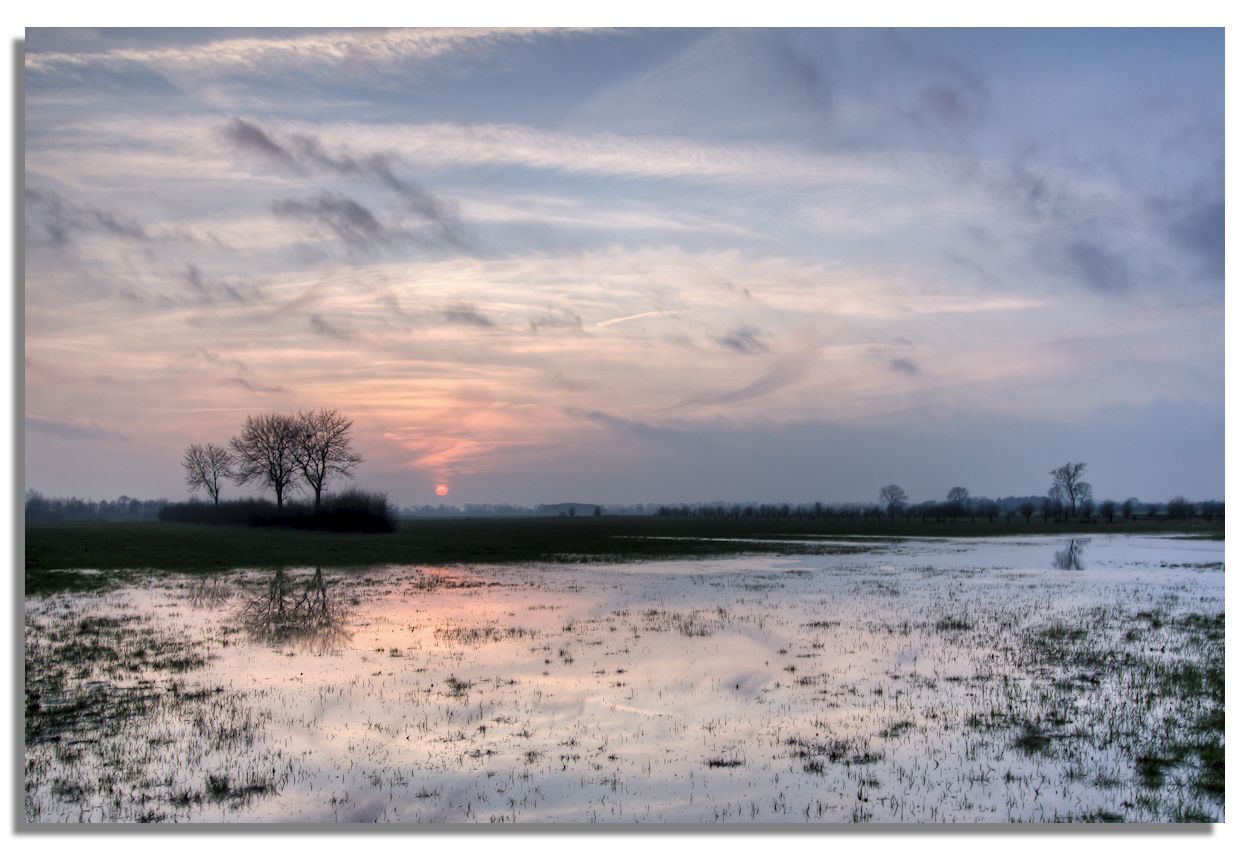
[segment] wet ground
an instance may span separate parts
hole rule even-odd
[[[357,571],[239,571],[208,580],[152,574],[108,593],[59,595],[26,601],[26,817],[33,821],[403,821],[630,822],[1224,820],[1224,543],[1186,539],[1101,536],[1092,538],[856,541],[848,552],[619,565],[403,566]]]

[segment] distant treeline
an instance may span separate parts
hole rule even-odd
[[[132,521],[152,521],[157,520],[160,510],[170,503],[165,499],[149,500],[133,499],[124,495],[114,500],[91,501],[76,497],[62,498],[49,498],[34,490],[28,490],[25,499],[25,521],[30,522],[100,521],[105,522]]]
[[[219,525],[275,526],[336,531],[388,532],[396,530],[396,514],[385,494],[367,492],[353,489],[324,497],[320,509],[315,509],[311,502],[289,500],[280,508],[268,500],[246,499],[214,503],[198,501],[173,503],[166,499],[142,500],[122,496],[115,500],[94,501],[77,498],[48,498],[33,490],[27,492],[25,503],[25,522],[82,522],[154,521],[185,522]]]
[[[1212,500],[1194,502],[1180,496],[1166,502],[1144,502],[1134,498],[1119,502],[1108,500],[1098,503],[1088,500],[1077,505],[1074,512],[1062,499],[1035,497],[976,498],[942,501],[928,501],[896,507],[894,516],[900,519],[923,522],[1020,520],[1028,523],[1036,519],[1043,522],[1098,519],[1109,522],[1166,519],[1187,519],[1200,518],[1212,521],[1224,518],[1225,502]],[[716,503],[661,504],[655,511],[656,516],[768,520],[885,521],[890,518],[889,511],[879,503]]]
[[[880,503],[703,503],[608,505],[570,502],[529,506],[486,504],[392,507],[384,495],[351,490],[328,498],[322,513],[332,504],[339,505],[338,516],[359,515],[365,525],[382,523],[383,516],[393,528],[396,518],[657,516],[770,520],[885,521],[890,515]],[[896,517],[905,521],[1026,521],[1084,520],[1123,521],[1202,518],[1211,521],[1224,519],[1225,502],[1216,500],[1192,501],[1179,496],[1167,502],[1144,502],[1133,498],[1122,502],[1081,502],[1074,513],[1062,500],[1036,496],[919,502],[896,509]],[[90,501],[78,498],[48,498],[33,490],[26,493],[25,518],[27,522],[101,521],[182,521],[218,524],[314,526],[304,515],[316,513],[307,502],[289,501],[282,507],[257,499],[230,501],[215,506],[204,502],[172,503],[165,499],[143,500],[122,496],[115,500]],[[339,519],[327,519],[333,525]]]
[[[525,506],[506,503],[483,504],[471,503],[462,506],[438,505],[412,505],[399,509],[399,516],[406,518],[502,517],[515,517],[596,516],[607,515],[630,516],[654,516],[662,506],[658,504],[606,505],[587,503],[564,502],[560,503]]]
[[[397,529],[396,514],[385,494],[353,489],[323,496],[319,506],[312,502],[288,500],[280,507],[266,500],[248,499],[210,503],[197,501],[167,504],[160,510],[157,518],[164,522],[183,522],[216,525],[232,525],[262,527],[280,526],[300,529],[345,532],[390,533]]]

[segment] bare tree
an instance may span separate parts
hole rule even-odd
[[[1035,507],[1032,501],[1025,501],[1020,504],[1018,509],[1020,514],[1025,518],[1027,525],[1030,521],[1031,517],[1035,511]]]
[[[961,486],[951,487],[947,495],[947,500],[951,505],[955,512],[957,517],[968,509],[971,497],[968,488]]]
[[[297,418],[286,414],[270,413],[246,418],[240,435],[231,439],[230,446],[235,455],[237,466],[232,479],[240,485],[255,481],[265,488],[274,490],[278,507],[282,508],[285,491],[299,484],[293,480],[299,471],[297,444],[301,430]]]
[[[328,480],[336,475],[351,479],[357,466],[363,462],[363,457],[352,450],[350,432],[353,422],[334,410],[321,409],[315,411],[301,412],[298,416],[298,433],[295,446],[297,463],[304,479],[314,494],[314,510],[319,510],[323,491]]]
[[[1168,519],[1186,519],[1194,516],[1194,505],[1182,496],[1178,496],[1168,502],[1166,508]]]
[[[1053,478],[1052,494],[1057,490],[1059,496],[1067,500],[1073,513],[1076,513],[1078,500],[1092,499],[1092,487],[1087,483],[1080,480],[1084,474],[1087,464],[1083,462],[1075,463],[1070,462],[1051,471]]]
[[[215,505],[219,503],[221,479],[233,477],[233,458],[228,450],[222,447],[209,443],[207,444],[192,444],[186,449],[182,462],[185,473],[185,483],[192,492],[201,489],[207,490]]]
[[[1055,567],[1064,570],[1083,570],[1083,565],[1081,559],[1088,538],[1084,539],[1072,539],[1067,547],[1060,548],[1054,555],[1053,562]]]
[[[1123,518],[1127,521],[1131,520],[1135,522],[1137,510],[1139,506],[1139,501],[1135,498],[1129,498],[1122,504],[1121,509]]]
[[[1046,502],[1044,504],[1044,511],[1046,511],[1057,520],[1064,519],[1067,510],[1064,504],[1064,500],[1062,490],[1057,484],[1053,484],[1048,491]]]
[[[895,484],[890,484],[881,488],[878,498],[886,504],[886,509],[892,521],[895,513],[905,505],[909,498],[901,486]]]
[[[1099,506],[1099,512],[1108,523],[1113,523],[1115,514],[1117,509],[1115,502],[1108,500],[1104,500]]]

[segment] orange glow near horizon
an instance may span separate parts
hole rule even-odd
[[[448,495],[449,489],[447,485],[443,484],[440,484],[435,487],[435,494],[440,497],[444,497]]]

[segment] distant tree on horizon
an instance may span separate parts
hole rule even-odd
[[[1136,521],[1136,513],[1140,504],[1138,499],[1131,497],[1122,503],[1121,508],[1122,517],[1126,521]]]
[[[185,474],[185,483],[192,492],[203,489],[209,494],[215,504],[219,503],[221,480],[233,478],[234,458],[228,449],[211,443],[190,445],[185,451],[182,462]]]
[[[1077,512],[1078,501],[1092,501],[1092,487],[1086,482],[1081,481],[1087,466],[1085,462],[1069,463],[1052,470],[1053,484],[1050,494],[1052,498],[1061,498],[1069,503],[1072,514]]]
[[[1188,500],[1181,496],[1177,496],[1168,502],[1166,508],[1167,516],[1171,519],[1186,519],[1192,517],[1195,512],[1193,504]]]
[[[956,486],[949,489],[946,499],[951,506],[956,517],[967,511],[971,500],[969,489],[962,486]]]
[[[892,521],[896,512],[904,507],[909,498],[901,486],[894,484],[890,484],[881,488],[879,495],[879,500],[885,503],[887,512]]]
[[[1109,524],[1114,522],[1114,518],[1117,508],[1115,502],[1111,500],[1104,500],[1099,506],[1099,512]]]

